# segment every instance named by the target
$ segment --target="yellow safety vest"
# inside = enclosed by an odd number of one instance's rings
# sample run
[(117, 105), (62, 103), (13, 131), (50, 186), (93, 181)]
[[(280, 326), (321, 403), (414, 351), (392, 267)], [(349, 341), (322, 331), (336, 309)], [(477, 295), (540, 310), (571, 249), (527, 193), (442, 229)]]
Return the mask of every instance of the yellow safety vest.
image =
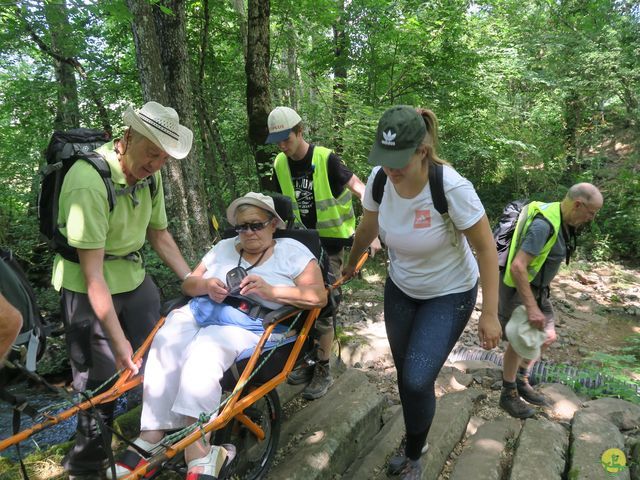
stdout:
[[(312, 161), (313, 171), (313, 190), (317, 221), (315, 228), (318, 230), (320, 237), (331, 238), (349, 238), (355, 233), (355, 216), (353, 208), (351, 191), (346, 187), (338, 198), (333, 198), (328, 177), (328, 161), (331, 150), (324, 147), (314, 146)], [(282, 193), (292, 200), (294, 214), (298, 222), (302, 224), (299, 208), (297, 203), (292, 179), (287, 158), (284, 153), (280, 153), (275, 157), (274, 168)]]
[(508, 259), (505, 270), (504, 279), (504, 283), (512, 288), (516, 286), (511, 273), (510, 269), (512, 261), (521, 245), (527, 230), (535, 217), (539, 214), (543, 215), (550, 223), (553, 229), (553, 233), (547, 241), (539, 255), (528, 265), (528, 281), (531, 282), (539, 272), (556, 240), (560, 231), (562, 220), (560, 206), (560, 202), (547, 203), (539, 202), (532, 202), (527, 205), (526, 216), (521, 214), (517, 222), (515, 231), (511, 241)]

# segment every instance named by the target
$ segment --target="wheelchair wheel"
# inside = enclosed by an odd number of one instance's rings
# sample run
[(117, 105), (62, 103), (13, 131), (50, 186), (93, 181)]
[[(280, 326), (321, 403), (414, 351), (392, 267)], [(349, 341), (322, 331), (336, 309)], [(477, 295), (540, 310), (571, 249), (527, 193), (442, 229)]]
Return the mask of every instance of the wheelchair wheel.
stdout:
[(216, 433), (215, 444), (230, 443), (236, 447), (237, 452), (229, 473), (225, 478), (236, 480), (257, 480), (263, 478), (270, 467), (277, 449), (282, 419), (282, 412), (278, 394), (273, 390), (256, 402), (244, 412), (250, 419), (262, 428), (265, 434), (265, 439), (260, 441), (245, 427), (239, 421), (233, 420), (222, 430)]

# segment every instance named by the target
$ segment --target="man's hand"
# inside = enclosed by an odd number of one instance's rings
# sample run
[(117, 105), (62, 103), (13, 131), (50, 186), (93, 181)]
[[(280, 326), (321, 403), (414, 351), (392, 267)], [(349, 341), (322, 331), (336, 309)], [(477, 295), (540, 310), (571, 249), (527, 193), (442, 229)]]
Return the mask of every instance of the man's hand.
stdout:
[(136, 375), (141, 367), (142, 361), (140, 360), (134, 363), (132, 359), (133, 351), (130, 342), (124, 338), (123, 339), (113, 343), (112, 347), (114, 355), (117, 370), (124, 369), (131, 369), (132, 375)]
[(546, 322), (546, 318), (545, 316), (537, 305), (537, 303), (526, 308), (529, 323), (535, 328), (539, 330), (544, 330)]

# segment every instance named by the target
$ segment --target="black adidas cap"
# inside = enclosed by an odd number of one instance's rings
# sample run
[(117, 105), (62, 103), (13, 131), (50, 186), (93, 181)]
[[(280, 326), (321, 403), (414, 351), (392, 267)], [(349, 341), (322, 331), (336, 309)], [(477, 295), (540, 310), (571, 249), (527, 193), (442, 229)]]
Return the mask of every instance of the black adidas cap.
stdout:
[(426, 135), (426, 125), (421, 115), (411, 106), (402, 105), (392, 107), (385, 111), (378, 124), (376, 139), (368, 158), (368, 163), (375, 166), (379, 165), (391, 168), (402, 168), (407, 165), (411, 157)]

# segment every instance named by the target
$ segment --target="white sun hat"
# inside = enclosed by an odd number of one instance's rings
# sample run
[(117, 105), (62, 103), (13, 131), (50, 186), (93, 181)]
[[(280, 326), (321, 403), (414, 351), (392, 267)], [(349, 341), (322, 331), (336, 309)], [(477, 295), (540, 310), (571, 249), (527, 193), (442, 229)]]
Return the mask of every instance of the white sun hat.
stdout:
[(541, 347), (545, 340), (546, 336), (545, 332), (537, 329), (529, 323), (525, 307), (521, 305), (514, 309), (512, 315), (506, 325), (505, 330), (506, 335), (509, 342), (517, 354), (523, 358), (529, 360), (537, 359), (540, 355), (541, 351)]
[(156, 102), (150, 101), (141, 108), (136, 110), (130, 105), (123, 115), (123, 123), (148, 139), (172, 157), (177, 159), (181, 159), (187, 156), (192, 146), (193, 134), (191, 130), (180, 124), (178, 114), (173, 108), (164, 106)]
[(258, 207), (271, 213), (277, 221), (276, 228), (283, 229), (287, 226), (275, 209), (274, 201), (272, 197), (260, 193), (250, 192), (245, 195), (236, 199), (228, 207), (226, 212), (228, 221), (232, 225), (234, 225), (236, 221), (236, 211), (239, 206), (247, 204)]

